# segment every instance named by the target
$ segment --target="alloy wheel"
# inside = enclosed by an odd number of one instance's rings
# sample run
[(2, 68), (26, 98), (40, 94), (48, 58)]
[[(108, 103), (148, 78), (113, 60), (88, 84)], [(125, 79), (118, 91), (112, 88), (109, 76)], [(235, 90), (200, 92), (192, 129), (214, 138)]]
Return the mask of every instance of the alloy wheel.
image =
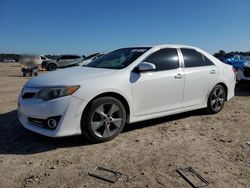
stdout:
[(225, 93), (223, 88), (221, 87), (219, 87), (215, 89), (212, 94), (211, 99), (211, 108), (215, 111), (220, 111), (224, 104), (225, 100)]
[(94, 134), (98, 137), (103, 138), (107, 138), (112, 136), (117, 133), (117, 132), (122, 124), (123, 118), (122, 112), (120, 108), (115, 104), (111, 103), (105, 103), (107, 104), (103, 104), (98, 107), (97, 107), (92, 116), (91, 121), (91, 128)]

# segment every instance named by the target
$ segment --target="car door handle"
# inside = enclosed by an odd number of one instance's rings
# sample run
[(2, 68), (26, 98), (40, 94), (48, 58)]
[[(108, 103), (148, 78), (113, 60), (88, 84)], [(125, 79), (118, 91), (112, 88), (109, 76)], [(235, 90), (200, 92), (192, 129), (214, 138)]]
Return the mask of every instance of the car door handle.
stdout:
[(181, 79), (183, 76), (183, 74), (177, 73), (179, 74), (175, 75), (175, 79)]
[(214, 69), (209, 72), (212, 74), (216, 74), (216, 70)]

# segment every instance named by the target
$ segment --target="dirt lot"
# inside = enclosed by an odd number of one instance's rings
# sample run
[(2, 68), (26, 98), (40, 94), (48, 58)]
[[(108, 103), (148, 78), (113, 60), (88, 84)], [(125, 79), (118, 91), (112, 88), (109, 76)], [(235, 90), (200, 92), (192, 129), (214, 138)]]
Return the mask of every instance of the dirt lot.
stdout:
[[(198, 172), (210, 183), (208, 187), (235, 187), (250, 187), (250, 146), (245, 143), (250, 140), (250, 83), (246, 83), (236, 86), (236, 96), (231, 101), (227, 102), (222, 112), (216, 115), (207, 115), (202, 111), (195, 111), (126, 126), (125, 131), (112, 141), (100, 144), (91, 144), (80, 136), (53, 139), (38, 135), (22, 128), (17, 118), (17, 97), (23, 85), (29, 78), (21, 78), (20, 67), (16, 64), (4, 64), (0, 69), (0, 187), (108, 187), (191, 187), (174, 171), (180, 167), (191, 166)], [(88, 172), (98, 165), (119, 171), (124, 174), (114, 185), (88, 176)]]

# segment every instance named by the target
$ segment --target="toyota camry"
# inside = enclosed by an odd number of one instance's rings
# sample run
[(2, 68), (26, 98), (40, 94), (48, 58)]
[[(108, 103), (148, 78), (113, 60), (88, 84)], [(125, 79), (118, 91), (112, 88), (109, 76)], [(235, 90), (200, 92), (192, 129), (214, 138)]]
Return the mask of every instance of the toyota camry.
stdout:
[(177, 45), (157, 45), (155, 46), (147, 46), (122, 48), (109, 53), (93, 61), (86, 66), (69, 68), (46, 73), (32, 79), (27, 82), (24, 86), (18, 100), (18, 114), (21, 124), (26, 128), (37, 133), (51, 137), (58, 137), (83, 134), (93, 142), (104, 142), (112, 139), (121, 133), (126, 123), (131, 123), (165, 116), (198, 109), (206, 109), (207, 113), (214, 114), (220, 112), (225, 102), (234, 96), (235, 76), (232, 66), (223, 63), (208, 53), (196, 47)]

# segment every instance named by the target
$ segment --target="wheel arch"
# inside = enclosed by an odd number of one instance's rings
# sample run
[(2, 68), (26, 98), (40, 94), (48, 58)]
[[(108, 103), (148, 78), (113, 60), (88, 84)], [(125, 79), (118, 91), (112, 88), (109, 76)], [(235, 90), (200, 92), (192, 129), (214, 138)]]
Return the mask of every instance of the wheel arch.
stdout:
[(228, 88), (226, 84), (222, 82), (217, 83), (215, 86), (218, 85), (222, 85), (225, 90), (226, 96), (226, 100), (227, 102), (228, 92)]
[(127, 122), (129, 122), (130, 116), (130, 106), (126, 98), (120, 94), (115, 92), (106, 92), (99, 94), (90, 100), (87, 105), (83, 111), (83, 116), (89, 108), (89, 107), (91, 104), (91, 102), (98, 98), (105, 97), (112, 97), (117, 99), (123, 104), (126, 111), (126, 116), (127, 114), (126, 121)]

